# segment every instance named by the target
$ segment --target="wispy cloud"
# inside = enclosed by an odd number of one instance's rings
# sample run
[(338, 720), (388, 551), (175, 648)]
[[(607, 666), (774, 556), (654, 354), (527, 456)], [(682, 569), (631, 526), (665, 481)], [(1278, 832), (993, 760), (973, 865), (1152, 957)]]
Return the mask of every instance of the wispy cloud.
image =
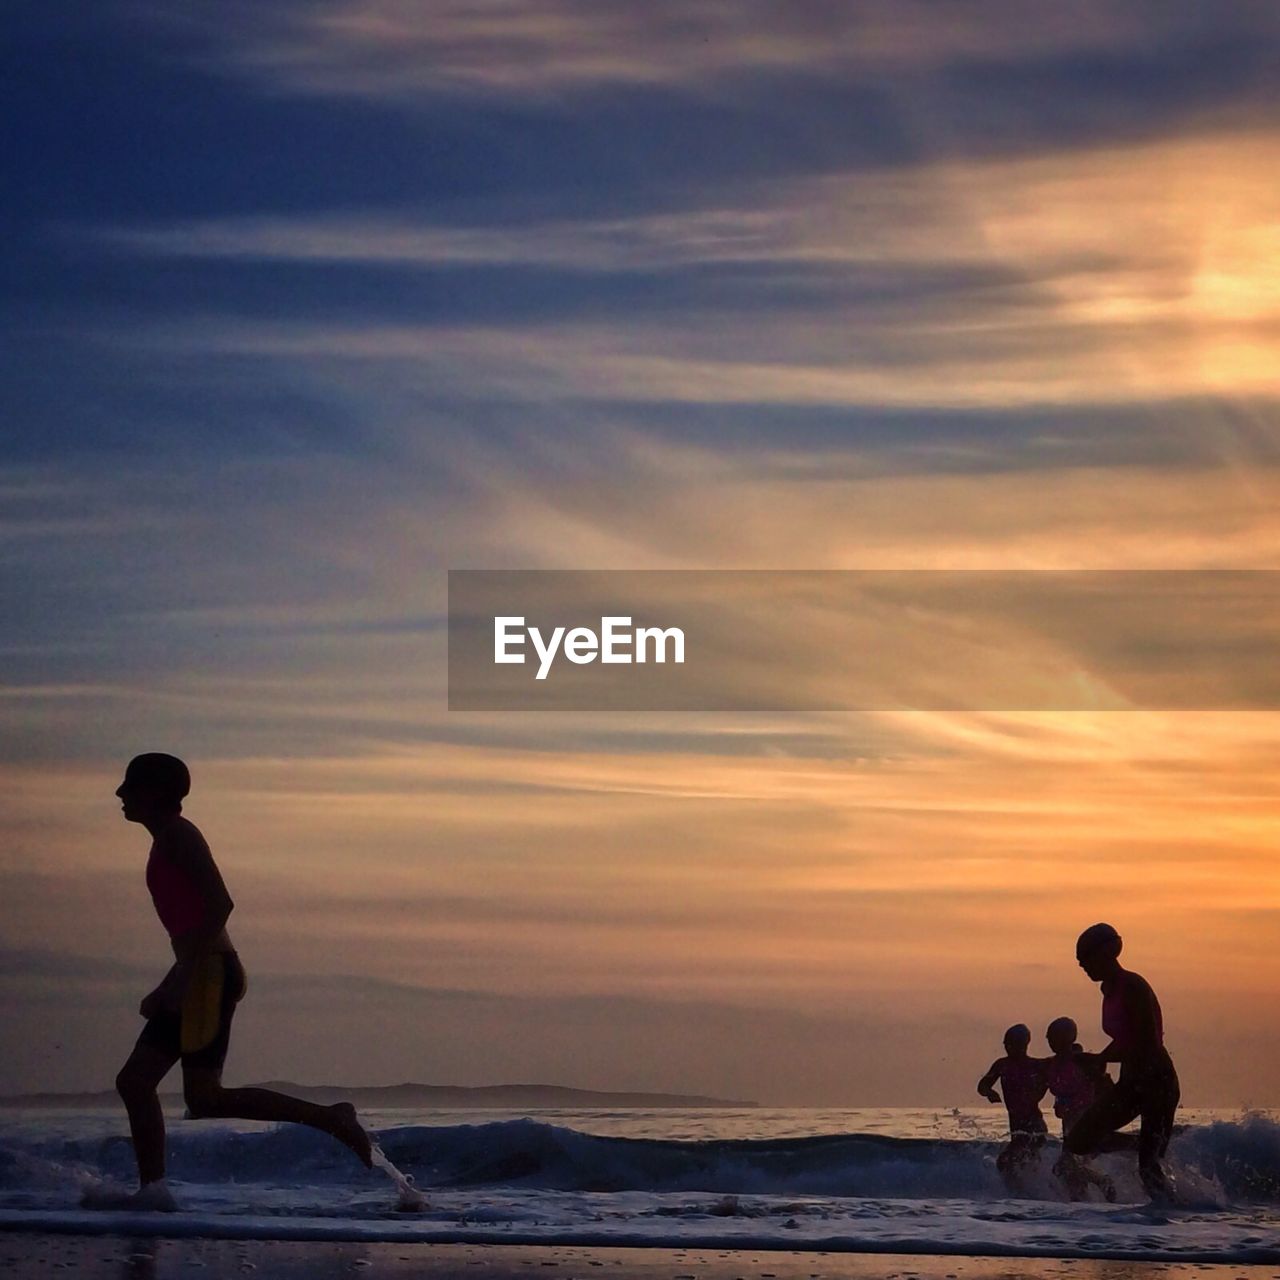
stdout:
[[(1188, 40), (1203, 29), (1194, 14), (1158, 5), (1086, 3), (1074, 6), (1070, 20), (1006, 0), (939, 8), (922, 0), (877, 0), (848, 8), (806, 0), (782, 8), (757, 0), (654, 0), (644, 5), (595, 5), (586, 0), (493, 0), (480, 4), (448, 0), (425, 9), (411, 0), (341, 0), (332, 3), (236, 7), (239, 22), (225, 24), (236, 36), (236, 59), (247, 69), (296, 89), (344, 93), (472, 89), (546, 92), (610, 83), (646, 85), (693, 84), (746, 72), (901, 74), (955, 62), (996, 63), (1046, 55), (1103, 54), (1147, 45), (1154, 31)], [(1274, 30), (1272, 15), (1253, 9), (1239, 15), (1241, 28), (1259, 34)]]
[[(752, 190), (742, 205), (636, 218), (461, 228), (346, 218), (223, 221), (111, 234), (113, 241), (143, 255), (410, 270), (539, 267), (622, 280), (643, 272), (652, 280), (643, 302), (624, 292), (613, 309), (571, 291), (532, 325), (495, 315), (480, 328), (438, 318), (425, 327), (386, 322), (373, 306), (358, 324), (194, 321), (163, 340), (212, 353), (411, 364), (462, 395), (471, 386), (491, 395), (746, 404), (983, 408), (1129, 403), (1200, 396), (1274, 397), (1280, 390), (1269, 348), (1280, 316), (1274, 277), (1277, 246), (1264, 174), (1280, 164), (1277, 134), (1213, 134), (1134, 147), (1069, 152), (1033, 160), (955, 163)], [(688, 290), (672, 273), (696, 267), (711, 272), (679, 311), (661, 300)]]
[[(1265, 6), (938, 4), (466, 2), (180, 3), (145, 15), (107, 0), (58, 27), (30, 6), (19, 16), (6, 262), (5, 439), (1, 461), (0, 931), (25, 974), (5, 991), (27, 1079), (49, 1071), (48, 1003), (71, 973), (32, 957), (41, 949), (163, 965), (166, 950), (140, 880), (146, 841), (121, 822), (111, 792), (130, 753), (160, 747), (191, 755), (198, 781), (190, 810), (206, 828), (237, 896), (236, 933), (256, 973), (295, 974), (340, 1027), (324, 1045), (272, 995), (253, 1031), (265, 1074), (299, 1045), (357, 1075), (374, 1044), (384, 1079), (530, 1060), (565, 1079), (584, 1025), (602, 1054), (596, 1083), (734, 1089), (802, 1100), (941, 1097), (956, 1068), (939, 1066), (939, 1026), (988, 1061), (986, 1024), (1095, 1007), (1070, 958), (1078, 925), (1115, 915), (1185, 1042), (1241, 1045), (1239, 1064), (1194, 1057), (1201, 1079), (1227, 1089), (1270, 1061), (1255, 1009), (1276, 986), (1275, 717), (1257, 715), (457, 716), (444, 711), (445, 568), (1273, 568), (1279, 560), (1274, 172), (1280, 165), (1272, 76), (1280, 18)], [(107, 1080), (133, 1029), (126, 974), (59, 1005)], [(822, 1039), (811, 1078), (787, 1092), (794, 1052), (747, 1070), (760, 1045)], [(1044, 653), (1030, 631), (1018, 662), (1088, 663), (1089, 642)], [(887, 1037), (894, 1079), (864, 1059), (868, 1027)], [(1234, 618), (1207, 611), (1183, 622), (1232, 638)], [(776, 620), (826, 637), (822, 616), (798, 611)], [(938, 679), (964, 679), (964, 663), (942, 659)], [(470, 1002), (441, 1023), (444, 991)], [(84, 1010), (110, 998), (112, 1022)]]

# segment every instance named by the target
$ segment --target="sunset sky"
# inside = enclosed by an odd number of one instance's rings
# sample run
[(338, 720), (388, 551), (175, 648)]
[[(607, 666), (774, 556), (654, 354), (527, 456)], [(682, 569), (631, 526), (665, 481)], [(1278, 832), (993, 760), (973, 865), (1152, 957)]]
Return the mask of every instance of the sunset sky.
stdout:
[(967, 1105), (1008, 1024), (1072, 1015), (1097, 1049), (1099, 995), (1073, 961), (1077, 932), (1108, 919), (1159, 994), (1187, 1105), (1280, 1104), (1280, 711), (729, 713), (448, 712), (445, 595), (447, 569), (1280, 569), (1280, 7), (1263, 3), (827, 0), (97, 0), (11, 6), (4, 59), (0, 423), (0, 1091), (107, 1088), (139, 1029), (136, 1004), (165, 971), (168, 948), (142, 882), (148, 835), (123, 821), (113, 791), (131, 754), (170, 750), (192, 764), (189, 816), (206, 832), (237, 905), (230, 927), (250, 974), (227, 1079), (482, 1084), (514, 1081), (716, 1094), (782, 1105)]

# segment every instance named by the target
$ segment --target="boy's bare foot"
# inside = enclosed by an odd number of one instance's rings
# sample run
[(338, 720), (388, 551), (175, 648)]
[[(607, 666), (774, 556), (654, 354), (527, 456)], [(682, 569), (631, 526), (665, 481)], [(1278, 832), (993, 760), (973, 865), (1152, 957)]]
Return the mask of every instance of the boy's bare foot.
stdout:
[(127, 1208), (158, 1212), (176, 1212), (178, 1205), (164, 1179), (158, 1179), (144, 1185), (127, 1200)]
[(358, 1121), (356, 1110), (351, 1103), (341, 1102), (328, 1107), (334, 1118), (334, 1125), (330, 1131), (335, 1138), (350, 1148), (367, 1168), (372, 1168), (371, 1142), (368, 1135)]
[(113, 1182), (92, 1179), (83, 1188), (79, 1205), (84, 1208), (97, 1210), (175, 1212), (179, 1207), (163, 1178), (155, 1180), (134, 1191)]

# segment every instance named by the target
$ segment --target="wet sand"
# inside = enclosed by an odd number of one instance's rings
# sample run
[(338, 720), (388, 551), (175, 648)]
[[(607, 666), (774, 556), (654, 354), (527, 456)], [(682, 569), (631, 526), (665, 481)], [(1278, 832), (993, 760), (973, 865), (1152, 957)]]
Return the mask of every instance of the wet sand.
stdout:
[(620, 1280), (1190, 1280), (1280, 1280), (1280, 1267), (1212, 1264), (799, 1252), (504, 1246), (144, 1238), (66, 1235), (11, 1231), (0, 1234), (0, 1274), (21, 1279), (73, 1275), (91, 1280), (188, 1280), (198, 1277), (269, 1277), (273, 1280), (333, 1280), (358, 1276), (461, 1278), (468, 1280), (528, 1280), (534, 1274), (568, 1280), (610, 1276)]

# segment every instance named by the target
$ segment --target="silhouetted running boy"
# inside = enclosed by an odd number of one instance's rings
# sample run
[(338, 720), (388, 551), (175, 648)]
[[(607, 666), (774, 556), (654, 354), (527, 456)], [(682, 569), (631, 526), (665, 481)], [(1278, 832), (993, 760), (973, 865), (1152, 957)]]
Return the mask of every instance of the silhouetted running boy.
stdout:
[(157, 913), (169, 934), (176, 959), (163, 981), (141, 1001), (140, 1013), (147, 1020), (131, 1055), (115, 1081), (127, 1109), (139, 1172), (140, 1190), (132, 1199), (139, 1207), (165, 1209), (176, 1207), (165, 1183), (165, 1128), (156, 1087), (178, 1060), (182, 1062), (185, 1099), (190, 1116), (297, 1122), (324, 1131), (349, 1147), (366, 1166), (371, 1166), (371, 1146), (351, 1104), (318, 1105), (262, 1088), (223, 1089), (221, 1078), (235, 1006), (245, 991), (245, 975), (224, 926), (234, 906), (201, 832), (180, 813), (191, 784), (186, 764), (171, 755), (148, 753), (132, 759), (116, 795), (122, 800), (124, 818), (145, 826), (153, 838), (145, 876)]
[[(1055, 1099), (1054, 1112), (1062, 1121), (1064, 1139), (1070, 1129), (1099, 1097), (1104, 1096), (1113, 1086), (1104, 1066), (1094, 1055), (1085, 1055), (1077, 1041), (1077, 1026), (1071, 1018), (1061, 1016), (1049, 1025), (1045, 1036), (1053, 1055), (1040, 1061), (1048, 1087)], [(1107, 1201), (1115, 1200), (1115, 1188), (1110, 1178), (1087, 1165), (1083, 1160), (1065, 1150), (1053, 1170), (1064, 1182), (1072, 1199), (1084, 1199), (1089, 1183), (1100, 1187)]]
[(1087, 1055), (1101, 1063), (1120, 1062), (1120, 1077), (1115, 1087), (1096, 1099), (1069, 1130), (1064, 1140), (1064, 1150), (1074, 1155), (1087, 1155), (1103, 1148), (1108, 1137), (1136, 1117), (1142, 1118), (1139, 1140), (1139, 1172), (1145, 1188), (1153, 1198), (1167, 1198), (1173, 1190), (1161, 1162), (1169, 1144), (1180, 1093), (1177, 1074), (1163, 1042), (1162, 1014), (1155, 993), (1142, 976), (1120, 967), (1121, 937), (1110, 924), (1095, 924), (1080, 935), (1076, 950), (1078, 962), (1090, 979), (1102, 983), (1102, 1028), (1112, 1040), (1099, 1055)]
[(994, 1104), (1002, 1100), (993, 1087), (997, 1080), (1002, 1084), (1010, 1129), (1010, 1141), (997, 1157), (997, 1167), (1008, 1184), (1012, 1185), (1018, 1171), (1027, 1164), (1038, 1159), (1038, 1153), (1046, 1138), (1047, 1129), (1039, 1104), (1048, 1088), (1039, 1062), (1027, 1056), (1031, 1033), (1023, 1023), (1007, 1029), (1003, 1040), (1006, 1056), (996, 1060), (978, 1083), (976, 1090)]

